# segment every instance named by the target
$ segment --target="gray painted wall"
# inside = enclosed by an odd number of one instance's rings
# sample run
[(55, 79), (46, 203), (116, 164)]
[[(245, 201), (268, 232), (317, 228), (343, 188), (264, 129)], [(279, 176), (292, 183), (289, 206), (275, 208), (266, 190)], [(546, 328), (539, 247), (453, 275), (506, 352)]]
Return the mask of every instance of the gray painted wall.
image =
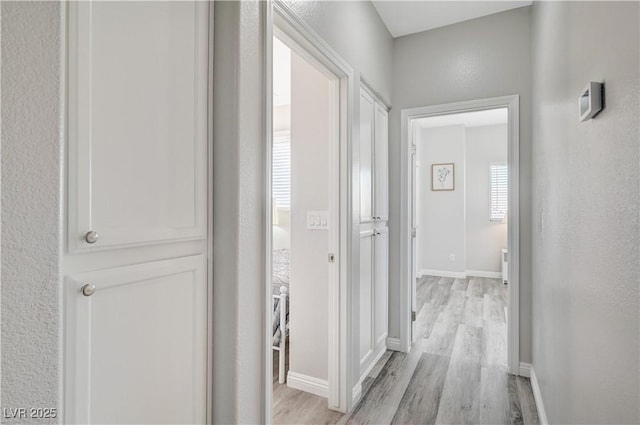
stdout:
[[(515, 94), (520, 94), (520, 144), (521, 172), (520, 195), (520, 243), (521, 266), (520, 273), (520, 343), (521, 361), (530, 362), (531, 292), (531, 280), (530, 247), (531, 241), (530, 192), (531, 118), (531, 7), (525, 7), (421, 33), (394, 39), (393, 66), (392, 106), (390, 117), (390, 188), (400, 188), (400, 110), (407, 108)], [(390, 337), (400, 337), (400, 265), (399, 250), (390, 248)], [(399, 246), (400, 206), (400, 190), (390, 190), (390, 246)]]
[(367, 1), (292, 1), (288, 0), (285, 2), (338, 53), (355, 71), (368, 79), (383, 98), (382, 100), (388, 103), (391, 98), (392, 84), (392, 59), (393, 39), (371, 3)]
[[(533, 363), (550, 423), (639, 423), (640, 375), (639, 335), (640, 229), (640, 172), (639, 2), (535, 2), (533, 10), (534, 95), (533, 106), (533, 213), (536, 218), (544, 210), (544, 227), (536, 223), (533, 230)], [(606, 85), (606, 109), (591, 122), (578, 123), (577, 97), (589, 81), (604, 81)]]
[[(1, 2), (1, 37), (2, 145), (2, 243), (2, 283), (1, 306), (2, 315), (1, 402), (3, 408), (60, 407), (59, 391), (61, 368), (59, 358), (60, 327), (58, 297), (60, 280), (59, 271), (61, 218), (61, 164), (62, 142), (60, 137), (61, 111), (59, 104), (60, 89), (61, 7), (58, 2)], [(2, 423), (54, 423), (58, 420), (21, 419), (13, 421), (4, 418)]]

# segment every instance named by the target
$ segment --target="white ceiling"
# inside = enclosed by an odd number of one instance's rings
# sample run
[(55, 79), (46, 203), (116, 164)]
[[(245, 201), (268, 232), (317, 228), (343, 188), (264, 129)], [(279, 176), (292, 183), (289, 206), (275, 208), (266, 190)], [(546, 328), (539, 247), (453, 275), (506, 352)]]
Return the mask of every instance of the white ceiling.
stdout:
[(477, 127), (490, 125), (505, 124), (508, 122), (508, 112), (507, 108), (496, 109), (470, 112), (437, 116), (422, 118), (416, 121), (419, 127), (426, 128), (442, 127), (456, 125), (463, 125), (466, 127)]
[(410, 34), (424, 31), (508, 10), (530, 5), (533, 1), (485, 1), (481, 0), (469, 1), (440, 1), (420, 0), (414, 1), (388, 0), (384, 1), (374, 0), (373, 4), (381, 18), (394, 38)]

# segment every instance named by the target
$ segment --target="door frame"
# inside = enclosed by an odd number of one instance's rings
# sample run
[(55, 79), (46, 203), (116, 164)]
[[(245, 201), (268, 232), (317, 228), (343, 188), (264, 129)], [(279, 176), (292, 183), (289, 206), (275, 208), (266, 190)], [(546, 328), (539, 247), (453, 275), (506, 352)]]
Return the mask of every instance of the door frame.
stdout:
[[(328, 348), (328, 408), (346, 413), (351, 407), (351, 396), (352, 378), (350, 373), (352, 361), (351, 326), (352, 322), (350, 305), (353, 298), (348, 282), (353, 280), (358, 267), (353, 267), (354, 250), (353, 235), (354, 230), (353, 197), (353, 119), (355, 108), (354, 86), (356, 87), (353, 69), (300, 17), (284, 1), (263, 2), (266, 9), (263, 30), (265, 54), (264, 72), (265, 78), (266, 140), (265, 159), (265, 194), (271, 194), (271, 159), (273, 139), (272, 128), (273, 111), (272, 98), (272, 38), (275, 34), (298, 47), (297, 53), (328, 70), (335, 76), (339, 95), (338, 121), (335, 127), (339, 142), (331, 151), (331, 187), (339, 189), (339, 197), (331, 196), (330, 214), (339, 217), (339, 225), (335, 233), (330, 231), (330, 244), (335, 251), (338, 266), (330, 280), (328, 322), (329, 331)], [(265, 324), (264, 345), (264, 403), (263, 407), (264, 423), (272, 423), (272, 364), (273, 358), (271, 321), (272, 299), (271, 287), (272, 237), (272, 202), (270, 196), (266, 196), (264, 201), (265, 244), (264, 315)]]
[(401, 204), (400, 236), (401, 240), (401, 303), (400, 307), (401, 319), (400, 350), (407, 353), (411, 348), (412, 277), (411, 242), (411, 218), (412, 198), (411, 191), (412, 167), (411, 158), (414, 133), (413, 120), (433, 116), (501, 108), (508, 108), (508, 165), (509, 169), (508, 196), (509, 219), (508, 224), (508, 241), (507, 245), (509, 262), (508, 277), (508, 286), (507, 355), (509, 373), (517, 375), (520, 371), (519, 336), (519, 315), (520, 223), (519, 192), (520, 170), (519, 143), (519, 94), (413, 108), (401, 109), (401, 197), (404, 201)]

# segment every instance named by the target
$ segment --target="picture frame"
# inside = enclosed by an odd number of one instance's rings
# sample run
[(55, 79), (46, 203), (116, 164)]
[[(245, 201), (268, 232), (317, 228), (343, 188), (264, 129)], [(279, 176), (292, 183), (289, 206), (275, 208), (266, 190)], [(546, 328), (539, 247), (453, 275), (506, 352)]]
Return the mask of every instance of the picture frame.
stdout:
[(455, 191), (455, 163), (439, 163), (431, 165), (431, 191)]

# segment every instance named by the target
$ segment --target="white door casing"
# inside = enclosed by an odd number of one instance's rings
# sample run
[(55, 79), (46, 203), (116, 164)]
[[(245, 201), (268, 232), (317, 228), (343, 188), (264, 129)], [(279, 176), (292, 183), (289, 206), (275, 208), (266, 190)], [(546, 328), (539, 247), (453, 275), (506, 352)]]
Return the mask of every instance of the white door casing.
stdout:
[(372, 222), (374, 213), (374, 153), (374, 100), (366, 91), (361, 89), (360, 94), (360, 129), (359, 148), (360, 170), (360, 222), (365, 223)]
[(374, 333), (375, 349), (376, 353), (386, 345), (386, 340), (388, 333), (388, 260), (389, 238), (388, 227), (384, 227), (375, 229), (374, 245), (375, 265), (374, 279), (375, 283), (374, 292)]
[[(69, 182), (68, 205), (68, 249), (75, 252), (145, 245), (178, 240), (206, 238), (207, 125), (208, 31), (209, 12), (207, 2), (70, 2), (68, 8), (68, 174)], [(93, 244), (85, 242), (85, 233), (96, 231), (100, 238)]]
[(388, 221), (388, 201), (389, 197), (388, 192), (388, 113), (386, 108), (376, 101), (375, 105), (374, 124), (375, 128), (374, 133), (374, 160), (375, 164), (374, 171), (374, 215), (377, 221), (385, 222)]
[(360, 374), (367, 369), (373, 358), (375, 345), (374, 324), (374, 286), (375, 282), (374, 274), (375, 248), (374, 237), (375, 231), (372, 229), (360, 232), (360, 269), (359, 292), (359, 331), (360, 335), (359, 356), (360, 363), (359, 366)]
[[(65, 423), (91, 424), (96, 423), (206, 423), (206, 367), (207, 269), (204, 255), (181, 258), (108, 269), (68, 276), (65, 283), (67, 368), (66, 372)], [(89, 296), (83, 294), (82, 289), (87, 283), (95, 286), (95, 292)]]
[(516, 375), (520, 373), (519, 337), (519, 268), (520, 264), (519, 243), (520, 216), (519, 211), (519, 167), (520, 163), (519, 148), (519, 95), (514, 95), (405, 109), (401, 111), (401, 178), (400, 251), (401, 264), (400, 273), (400, 311), (400, 350), (408, 353), (412, 344), (412, 336), (411, 313), (415, 296), (415, 280), (412, 256), (414, 241), (412, 235), (415, 213), (413, 206), (413, 183), (415, 179), (415, 166), (412, 146), (414, 142), (413, 120), (429, 116), (501, 108), (508, 108), (508, 163), (509, 169), (508, 208), (509, 212), (508, 231), (509, 275), (507, 315), (507, 355), (509, 372)]

